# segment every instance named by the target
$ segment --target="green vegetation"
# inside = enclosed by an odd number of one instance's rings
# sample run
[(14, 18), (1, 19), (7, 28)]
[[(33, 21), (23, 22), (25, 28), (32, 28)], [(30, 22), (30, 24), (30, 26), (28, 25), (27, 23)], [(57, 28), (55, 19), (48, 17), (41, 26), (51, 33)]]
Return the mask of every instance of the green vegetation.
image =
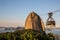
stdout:
[(32, 30), (18, 30), (14, 32), (1, 33), (0, 34), (0, 40), (54, 40), (54, 35), (51, 33), (47, 34), (36, 31)]

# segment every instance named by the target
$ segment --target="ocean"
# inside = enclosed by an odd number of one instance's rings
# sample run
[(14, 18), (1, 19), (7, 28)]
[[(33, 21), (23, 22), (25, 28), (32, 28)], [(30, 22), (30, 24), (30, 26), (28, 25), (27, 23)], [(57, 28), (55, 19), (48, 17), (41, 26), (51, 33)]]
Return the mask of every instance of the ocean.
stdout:
[(45, 30), (46, 33), (51, 33), (56, 34), (60, 36), (60, 29), (53, 29), (51, 30)]

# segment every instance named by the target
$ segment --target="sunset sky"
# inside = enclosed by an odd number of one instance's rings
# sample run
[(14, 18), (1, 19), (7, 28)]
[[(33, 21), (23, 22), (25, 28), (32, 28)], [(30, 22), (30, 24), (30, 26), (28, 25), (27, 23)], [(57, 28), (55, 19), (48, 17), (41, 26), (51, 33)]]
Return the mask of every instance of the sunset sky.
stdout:
[[(48, 14), (47, 13), (51, 11), (54, 11), (60, 9), (60, 0), (0, 0), (0, 26), (4, 26), (5, 27), (10, 26), (8, 27), (13, 26), (13, 27), (20, 26), (24, 26), (24, 25), (26, 18), (30, 12), (34, 11), (35, 12), (41, 17), (44, 22), (44, 25), (48, 17)], [(55, 13), (54, 13), (53, 17), (56, 22), (56, 27), (60, 27), (60, 11)]]

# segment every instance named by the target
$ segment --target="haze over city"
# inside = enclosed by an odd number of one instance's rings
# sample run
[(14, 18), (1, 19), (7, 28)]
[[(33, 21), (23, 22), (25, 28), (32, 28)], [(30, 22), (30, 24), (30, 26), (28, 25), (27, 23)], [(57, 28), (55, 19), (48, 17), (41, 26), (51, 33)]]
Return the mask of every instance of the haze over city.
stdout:
[[(44, 25), (45, 24), (48, 17), (48, 12), (52, 11), (52, 12), (56, 10), (60, 9), (60, 0), (0, 0), (0, 26), (8, 27), (9, 26), (15, 27), (18, 26), (24, 26), (26, 18), (29, 13), (33, 11), (37, 13), (42, 19), (44, 21)], [(53, 14), (53, 17), (56, 22), (56, 27), (60, 27), (60, 13), (59, 15), (60, 12), (57, 12)]]

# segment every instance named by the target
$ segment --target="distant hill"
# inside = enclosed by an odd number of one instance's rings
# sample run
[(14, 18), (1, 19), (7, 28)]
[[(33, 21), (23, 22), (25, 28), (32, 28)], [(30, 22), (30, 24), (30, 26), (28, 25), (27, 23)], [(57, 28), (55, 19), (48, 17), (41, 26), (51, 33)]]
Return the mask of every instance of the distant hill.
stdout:
[(54, 40), (55, 38), (53, 34), (52, 33), (46, 34), (43, 32), (43, 33), (38, 31), (32, 30), (17, 30), (14, 32), (10, 32), (4, 33), (0, 33), (0, 40)]

